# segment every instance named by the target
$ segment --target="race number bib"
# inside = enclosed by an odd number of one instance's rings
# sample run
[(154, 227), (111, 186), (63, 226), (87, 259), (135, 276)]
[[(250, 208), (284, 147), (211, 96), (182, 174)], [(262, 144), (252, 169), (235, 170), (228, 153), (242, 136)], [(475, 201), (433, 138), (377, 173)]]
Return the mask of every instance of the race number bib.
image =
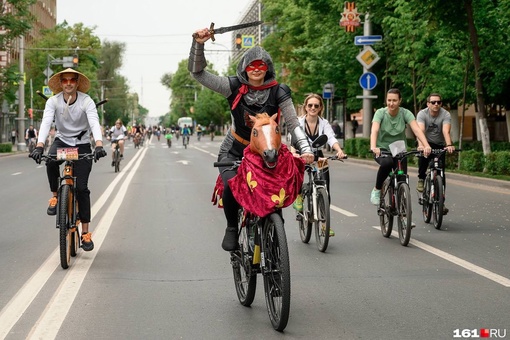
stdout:
[(57, 149), (57, 160), (78, 160), (79, 156), (78, 152), (78, 148), (59, 148), (61, 149)]

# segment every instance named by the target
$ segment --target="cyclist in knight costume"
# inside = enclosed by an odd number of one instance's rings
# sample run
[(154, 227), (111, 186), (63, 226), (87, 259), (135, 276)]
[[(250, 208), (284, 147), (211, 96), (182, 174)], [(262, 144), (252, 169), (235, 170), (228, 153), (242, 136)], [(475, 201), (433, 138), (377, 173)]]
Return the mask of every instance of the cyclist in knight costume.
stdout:
[[(301, 157), (308, 163), (313, 162), (313, 154), (307, 138), (298, 121), (289, 86), (276, 83), (274, 66), (270, 55), (260, 46), (253, 47), (246, 52), (238, 64), (236, 76), (217, 76), (205, 70), (207, 64), (204, 53), (204, 44), (211, 36), (208, 28), (196, 30), (190, 52), (188, 68), (193, 78), (206, 87), (222, 95), (228, 100), (231, 110), (232, 127), (227, 133), (220, 147), (218, 161), (239, 160), (243, 157), (244, 148), (249, 144), (252, 126), (249, 117), (264, 112), (272, 115), (280, 111), (292, 136), (293, 146), (301, 152)], [(224, 185), (222, 201), (225, 215), (227, 220), (227, 226), (222, 244), (222, 248), (227, 251), (235, 250), (238, 236), (237, 223), (239, 204), (235, 199), (228, 185), (228, 180), (236, 175), (236, 170), (223, 171), (227, 168), (219, 168)]]

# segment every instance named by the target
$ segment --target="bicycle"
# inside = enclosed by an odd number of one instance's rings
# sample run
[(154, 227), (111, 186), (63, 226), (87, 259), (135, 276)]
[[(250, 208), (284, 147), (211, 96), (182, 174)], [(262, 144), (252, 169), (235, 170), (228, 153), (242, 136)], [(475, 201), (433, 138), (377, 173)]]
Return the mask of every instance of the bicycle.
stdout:
[[(442, 225), (444, 209), (445, 195), (445, 180), (444, 182), (445, 175), (443, 165), (441, 161), (441, 157), (446, 151), (446, 149), (434, 149), (430, 152), (435, 155), (430, 160), (428, 166), (424, 183), (424, 189), (422, 193), (418, 192), (418, 201), (422, 208), (423, 219), (425, 223), (430, 223), (433, 216), (433, 224), (435, 228), (439, 230)], [(461, 151), (460, 149), (455, 151)]]
[(94, 159), (94, 153), (78, 154), (78, 147), (66, 148), (58, 149), (56, 155), (42, 155), (41, 159), (47, 162), (52, 162), (65, 161), (61, 177), (59, 177), (59, 186), (57, 192), (57, 197), (58, 203), (56, 217), (56, 226), (59, 230), (60, 258), (61, 268), (66, 269), (70, 266), (71, 257), (77, 256), (77, 251), (81, 246), (80, 236), (78, 228), (80, 221), (78, 215), (78, 205), (76, 197), (76, 178), (73, 173), (75, 161), (85, 159)]
[(32, 153), (34, 150), (36, 146), (36, 138), (29, 138), (28, 141), (28, 149), (29, 153)]
[(115, 143), (115, 148), (113, 152), (113, 164), (115, 172), (115, 173), (120, 172), (120, 164), (121, 160), (120, 147), (118, 141), (119, 140), (113, 140), (112, 143)]
[[(290, 311), (290, 268), (288, 247), (284, 224), (280, 208), (264, 217), (254, 216), (241, 207), (238, 213), (239, 246), (237, 250), (230, 252), (230, 261), (232, 266), (235, 286), (239, 302), (244, 306), (249, 307), (254, 300), (256, 289), (257, 273), (261, 274), (264, 282), (265, 300), (270, 320), (274, 329), (278, 331), (283, 331), (287, 325)], [(228, 170), (236, 169), (240, 165), (241, 161), (214, 162), (215, 167), (232, 167)]]
[[(398, 227), (399, 239), (402, 246), (407, 246), (410, 240), (412, 226), (412, 210), (409, 183), (409, 176), (402, 170), (402, 161), (407, 157), (411, 155), (421, 153), (415, 149), (407, 152), (401, 152), (392, 158), (397, 159), (397, 166), (393, 168), (387, 179), (384, 182), (381, 191), (380, 203), (377, 209), (378, 214), (380, 218), (380, 224), (382, 235), (387, 238), (391, 235), (394, 216), (398, 216)], [(392, 157), (391, 152), (381, 150), (381, 157)]]
[(183, 145), (186, 150), (187, 148), (188, 143), (189, 145), (189, 135), (182, 135)]
[[(297, 218), (299, 222), (299, 229), (300, 237), (303, 243), (307, 243), (311, 240), (312, 224), (315, 224), (315, 235), (318, 251), (325, 252), (329, 244), (330, 230), (330, 207), (329, 196), (324, 175), (328, 168), (321, 168), (319, 161), (312, 164), (306, 164), (305, 169), (308, 178), (307, 182), (303, 184), (302, 194), (303, 202), (303, 212), (297, 211)], [(312, 147), (316, 160), (319, 148), (326, 144), (328, 139), (326, 135), (322, 135), (312, 142)], [(324, 159), (327, 160), (338, 160), (343, 161), (335, 156), (331, 156)]]

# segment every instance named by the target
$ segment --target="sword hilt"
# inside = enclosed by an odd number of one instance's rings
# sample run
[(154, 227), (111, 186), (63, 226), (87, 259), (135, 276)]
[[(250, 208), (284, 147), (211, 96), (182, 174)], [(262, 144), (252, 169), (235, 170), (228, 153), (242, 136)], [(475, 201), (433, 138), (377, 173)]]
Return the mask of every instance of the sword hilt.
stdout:
[[(214, 22), (211, 22), (209, 30), (210, 36), (210, 37), (214, 43), (215, 40), (214, 33), (215, 35), (214, 24), (215, 26)], [(193, 33), (192, 37), (195, 38), (199, 37), (198, 36), (197, 33)]]

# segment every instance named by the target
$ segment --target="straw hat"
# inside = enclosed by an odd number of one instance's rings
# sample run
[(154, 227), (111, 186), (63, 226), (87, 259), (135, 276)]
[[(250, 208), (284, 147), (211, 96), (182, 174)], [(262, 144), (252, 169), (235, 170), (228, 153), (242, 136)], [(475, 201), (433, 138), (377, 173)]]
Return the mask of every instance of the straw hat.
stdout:
[(85, 93), (89, 91), (90, 87), (90, 80), (83, 74), (71, 68), (66, 69), (57, 73), (50, 78), (48, 84), (49, 87), (54, 94), (59, 94), (62, 90), (60, 76), (65, 73), (74, 73), (78, 75), (78, 82), (77, 91), (83, 92)]

